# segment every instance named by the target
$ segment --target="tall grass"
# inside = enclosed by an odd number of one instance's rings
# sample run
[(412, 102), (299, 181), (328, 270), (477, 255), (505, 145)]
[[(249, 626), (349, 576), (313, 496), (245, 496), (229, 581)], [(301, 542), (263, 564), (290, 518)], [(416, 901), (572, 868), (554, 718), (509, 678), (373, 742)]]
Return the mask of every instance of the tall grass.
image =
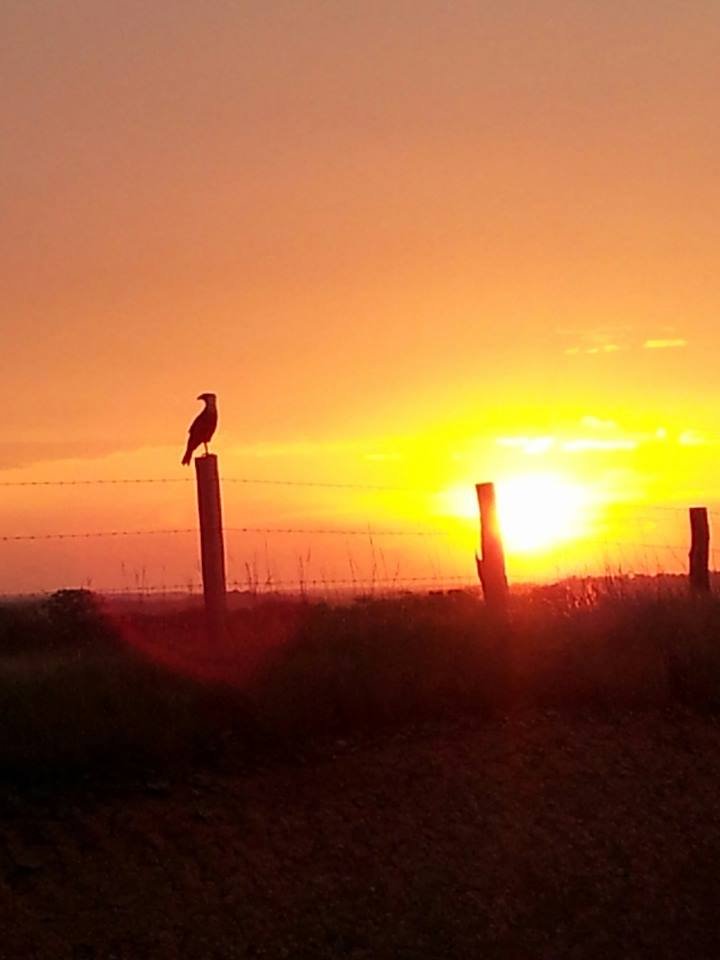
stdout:
[(218, 647), (207, 643), (199, 613), (164, 615), (160, 612), (120, 616), (100, 607), (89, 593), (66, 592), (41, 602), (0, 607), (0, 767), (8, 775), (49, 775), (107, 764), (111, 767), (195, 761), (319, 737), (352, 735), (418, 720), (471, 714), (484, 717), (519, 709), (590, 710), (616, 711), (677, 706), (711, 712), (720, 711), (720, 602), (651, 588), (638, 590), (627, 580), (540, 588), (514, 598), (504, 621), (491, 616), (474, 594), (464, 592), (371, 599), (339, 605), (294, 601), (266, 601), (231, 615), (228, 641)]

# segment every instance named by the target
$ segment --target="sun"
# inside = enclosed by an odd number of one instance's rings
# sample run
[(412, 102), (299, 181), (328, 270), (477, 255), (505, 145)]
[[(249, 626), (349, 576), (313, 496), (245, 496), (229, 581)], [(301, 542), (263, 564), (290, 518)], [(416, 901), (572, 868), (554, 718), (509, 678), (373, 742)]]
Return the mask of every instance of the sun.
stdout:
[[(499, 521), (507, 554), (521, 554), (549, 550), (564, 542), (581, 538), (586, 531), (590, 504), (587, 489), (567, 477), (551, 472), (515, 474), (500, 480), (496, 484)], [(454, 516), (478, 520), (477, 500), (471, 488), (455, 488), (447, 492), (445, 503)]]
[(521, 553), (545, 550), (561, 543), (581, 537), (585, 529), (588, 497), (583, 487), (557, 474), (545, 473), (514, 476), (500, 482), (497, 489), (498, 509), (500, 525), (507, 551)]

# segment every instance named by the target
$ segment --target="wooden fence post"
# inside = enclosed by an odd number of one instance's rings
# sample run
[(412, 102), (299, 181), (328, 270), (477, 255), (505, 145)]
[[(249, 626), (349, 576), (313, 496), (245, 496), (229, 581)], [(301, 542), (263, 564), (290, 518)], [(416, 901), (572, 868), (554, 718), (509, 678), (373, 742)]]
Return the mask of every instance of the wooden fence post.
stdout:
[(709, 562), (709, 552), (710, 534), (707, 508), (701, 507), (690, 508), (691, 545), (689, 556), (689, 572), (690, 588), (692, 592), (697, 594), (708, 593), (710, 589)]
[(220, 489), (217, 458), (213, 453), (195, 458), (199, 519), (204, 600), (209, 634), (211, 639), (218, 640), (224, 636), (226, 621), (226, 585), (225, 564)]
[(477, 569), (487, 607), (500, 611), (505, 610), (508, 594), (508, 586), (506, 574), (504, 553), (497, 513), (495, 487), (493, 483), (476, 484), (480, 515), (481, 558), (476, 556)]

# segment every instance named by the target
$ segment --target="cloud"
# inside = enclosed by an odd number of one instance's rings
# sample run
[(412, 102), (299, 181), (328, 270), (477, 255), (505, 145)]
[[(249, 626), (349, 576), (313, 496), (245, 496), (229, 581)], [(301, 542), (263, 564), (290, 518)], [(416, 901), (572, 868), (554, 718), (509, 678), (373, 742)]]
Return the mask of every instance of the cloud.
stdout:
[(591, 355), (612, 354), (627, 349), (629, 328), (624, 326), (611, 325), (602, 328), (592, 329), (563, 328), (556, 331), (558, 335), (575, 343), (564, 350), (565, 355)]
[(574, 355), (583, 354), (592, 355), (613, 353), (618, 352), (623, 348), (614, 343), (606, 343), (604, 344), (588, 347), (574, 347), (568, 348), (564, 351), (566, 355)]
[(579, 438), (566, 441), (562, 444), (561, 449), (565, 452), (575, 453), (576, 452), (599, 451), (625, 451), (637, 449), (638, 441), (630, 438), (620, 439)]
[(101, 458), (125, 449), (132, 450), (137, 449), (137, 444), (130, 445), (126, 448), (110, 443), (83, 441), (11, 441), (3, 444), (0, 460), (0, 470), (20, 469), (40, 463), (70, 460), (91, 460)]
[(330, 453), (340, 453), (358, 449), (358, 444), (347, 442), (330, 442), (293, 441), (289, 442), (263, 442), (232, 446), (229, 450), (230, 455), (258, 459), (265, 459), (301, 457), (314, 457), (326, 455)]
[(539, 436), (535, 437), (523, 436), (516, 437), (501, 437), (496, 440), (497, 445), (512, 448), (521, 449), (524, 453), (532, 455), (541, 455), (546, 453), (553, 448), (556, 442), (555, 438), (548, 436)]
[(708, 444), (708, 440), (696, 431), (692, 430), (687, 430), (680, 434), (678, 441), (680, 445), (693, 447), (696, 446), (704, 446)]
[(687, 346), (687, 340), (680, 337), (668, 337), (662, 338), (658, 337), (646, 339), (642, 344), (630, 344), (622, 345), (614, 340), (605, 339), (598, 333), (585, 338), (586, 342), (569, 347), (564, 350), (566, 356), (610, 354), (628, 350), (636, 350), (640, 345), (642, 349), (652, 350), (673, 349), (680, 349)]
[(668, 339), (649, 339), (644, 342), (643, 347), (645, 349), (654, 350), (683, 348), (687, 346), (687, 340), (680, 338), (672, 338)]
[(581, 420), (581, 425), (590, 429), (593, 429), (605, 431), (618, 429), (618, 425), (615, 421), (601, 418), (591, 415), (586, 415)]
[[(573, 437), (562, 440), (551, 436), (508, 436), (497, 438), (496, 443), (500, 446), (519, 450), (528, 455), (544, 455), (554, 449), (566, 453), (571, 453), (597, 451), (626, 451), (636, 449), (639, 444), (637, 439), (625, 437), (610, 438), (586, 437)], [(593, 425), (597, 428), (598, 424), (602, 424), (606, 429), (616, 426), (609, 421), (598, 421)]]

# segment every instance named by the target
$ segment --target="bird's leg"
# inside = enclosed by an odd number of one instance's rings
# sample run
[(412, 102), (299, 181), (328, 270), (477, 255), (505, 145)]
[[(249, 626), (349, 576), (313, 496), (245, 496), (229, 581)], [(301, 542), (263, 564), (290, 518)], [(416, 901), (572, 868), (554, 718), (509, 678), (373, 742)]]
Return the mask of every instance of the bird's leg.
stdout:
[(207, 442), (204, 442), (205, 456), (208, 456), (209, 454)]

